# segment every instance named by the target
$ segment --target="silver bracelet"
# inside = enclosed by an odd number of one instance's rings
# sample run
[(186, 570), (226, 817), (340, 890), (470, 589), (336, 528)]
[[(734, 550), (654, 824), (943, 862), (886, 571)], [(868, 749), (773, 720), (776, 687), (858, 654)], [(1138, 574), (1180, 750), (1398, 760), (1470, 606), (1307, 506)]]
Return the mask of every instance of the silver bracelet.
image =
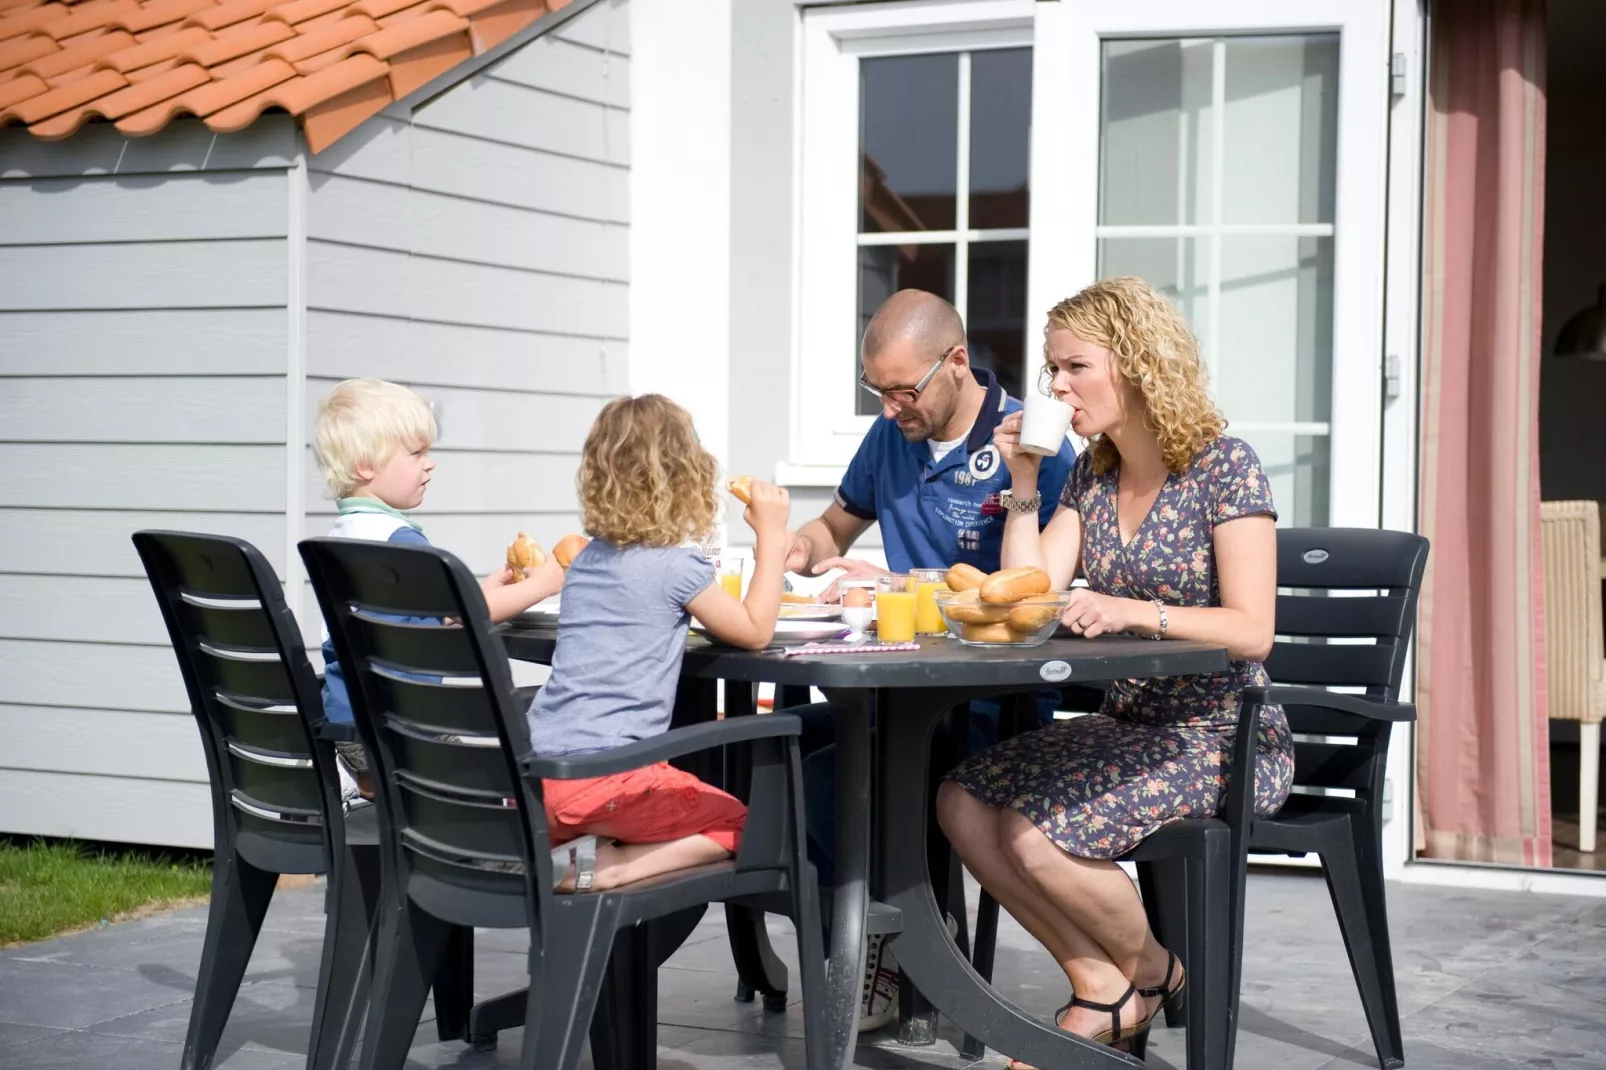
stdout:
[(1160, 640), (1165, 638), (1168, 628), (1168, 621), (1166, 607), (1165, 603), (1159, 599), (1153, 599), (1152, 602), (1157, 608), (1159, 615), (1159, 626), (1157, 631), (1150, 638)]

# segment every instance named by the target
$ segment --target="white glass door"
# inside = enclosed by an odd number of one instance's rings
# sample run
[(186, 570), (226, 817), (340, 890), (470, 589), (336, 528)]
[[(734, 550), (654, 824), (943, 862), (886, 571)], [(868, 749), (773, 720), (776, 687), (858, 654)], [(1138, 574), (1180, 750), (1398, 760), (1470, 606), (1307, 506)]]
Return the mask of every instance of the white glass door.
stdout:
[(1096, 277), (1133, 273), (1164, 289), (1189, 317), (1198, 336), (1216, 399), (1235, 434), (1249, 441), (1264, 460), (1284, 524), (1373, 526), (1378, 522), (1382, 389), (1382, 289), (1388, 87), (1386, 0), (1130, 0), (1121, 4), (1059, 2), (1037, 4), (1029, 291), (1035, 317)]

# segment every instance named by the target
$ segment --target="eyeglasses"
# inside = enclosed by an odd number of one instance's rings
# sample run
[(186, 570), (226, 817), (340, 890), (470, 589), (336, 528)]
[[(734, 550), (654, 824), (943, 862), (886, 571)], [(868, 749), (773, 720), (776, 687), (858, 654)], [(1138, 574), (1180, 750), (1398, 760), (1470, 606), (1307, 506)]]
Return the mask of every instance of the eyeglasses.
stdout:
[(928, 386), (941, 366), (963, 343), (951, 347), (940, 356), (937, 361), (913, 388), (880, 389), (869, 383), (863, 370), (857, 381), (861, 387), (884, 402), (890, 402), (898, 406), (911, 405), (917, 402), (921, 394)]

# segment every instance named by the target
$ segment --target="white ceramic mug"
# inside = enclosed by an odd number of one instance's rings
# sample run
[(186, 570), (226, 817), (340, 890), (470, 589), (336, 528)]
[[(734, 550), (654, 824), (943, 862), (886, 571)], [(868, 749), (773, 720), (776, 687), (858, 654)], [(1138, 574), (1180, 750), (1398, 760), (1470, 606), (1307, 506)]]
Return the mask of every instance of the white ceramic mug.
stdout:
[(1055, 456), (1064, 443), (1074, 411), (1072, 406), (1055, 398), (1032, 390), (1024, 398), (1024, 412), (1020, 435), (1020, 446), (1023, 452), (1044, 456)]

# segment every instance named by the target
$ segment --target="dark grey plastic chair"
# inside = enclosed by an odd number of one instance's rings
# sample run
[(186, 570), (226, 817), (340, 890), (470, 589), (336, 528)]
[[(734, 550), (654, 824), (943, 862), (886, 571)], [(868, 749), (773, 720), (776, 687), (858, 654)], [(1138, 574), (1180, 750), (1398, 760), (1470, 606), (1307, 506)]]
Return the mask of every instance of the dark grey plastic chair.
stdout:
[(199, 728), (210, 776), (214, 822), (214, 866), (210, 913), (181, 1065), (186, 1070), (205, 1070), (211, 1065), (280, 874), (329, 874), (326, 928), (307, 1061), (310, 1070), (344, 1067), (350, 1057), (366, 1004), (372, 907), (377, 901), (379, 866), (377, 832), (370, 807), (343, 817), (332, 745), (343, 727), (324, 720), (319, 685), (278, 579), (259, 551), (243, 539), (169, 531), (139, 531), (132, 538), (159, 603)]
[[(619, 934), (623, 935), (624, 987), (650, 988), (653, 922), (710, 902), (732, 902), (793, 916), (799, 933), (808, 1066), (824, 1070), (828, 1050), (823, 1023), (824, 971), (814, 873), (805, 855), (797, 718), (775, 715), (701, 724), (600, 753), (547, 758), (531, 755), (524, 707), (514, 702), (506, 652), (491, 628), (478, 582), (455, 557), (437, 548), (313, 538), (300, 547), (343, 666), (359, 732), (372, 761), (382, 850), (381, 919), (372, 1002), (360, 1065), (366, 1069), (401, 1067), (422, 1010), (426, 988), (453, 925), (531, 929), (530, 986), (521, 1066), (575, 1070)], [(747, 826), (737, 858), (605, 892), (554, 894), (541, 780), (596, 777), (731, 744), (751, 747), (753, 772)], [(626, 1011), (614, 1026), (646, 1037), (643, 1045), (650, 1053), (657, 1020), (652, 1002), (625, 993), (607, 1002)]]
[[(1218, 818), (1186, 819), (1165, 826), (1124, 857), (1136, 863), (1146, 912), (1159, 941), (1178, 952), (1188, 973), (1187, 994), (1164, 1010), (1168, 1026), (1186, 1020), (1189, 1070), (1231, 1067), (1237, 1033), (1247, 854), (1319, 855), (1383, 1070), (1404, 1065), (1387, 923), (1380, 844), (1385, 767), (1392, 724), (1415, 720), (1415, 707), (1397, 700), (1429, 546), (1420, 535), (1375, 529), (1280, 529), (1277, 534), (1277, 640), (1266, 664), (1274, 686), (1250, 689), (1243, 696), (1226, 800)], [(1265, 705), (1282, 705), (1295, 735), (1324, 736), (1322, 741), (1295, 741), (1295, 793), (1274, 817), (1254, 817), (1252, 779), (1236, 772), (1253, 768), (1259, 713)], [(983, 892), (975, 957), (979, 973), (990, 976), (996, 902)], [(966, 1057), (979, 1058), (980, 1043), (967, 1036)], [(1022, 713), (1005, 726), (1011, 734), (1027, 727)], [(1364, 695), (1328, 691), (1339, 686), (1365, 688)], [(1321, 793), (1334, 788), (1353, 792), (1353, 797)]]

